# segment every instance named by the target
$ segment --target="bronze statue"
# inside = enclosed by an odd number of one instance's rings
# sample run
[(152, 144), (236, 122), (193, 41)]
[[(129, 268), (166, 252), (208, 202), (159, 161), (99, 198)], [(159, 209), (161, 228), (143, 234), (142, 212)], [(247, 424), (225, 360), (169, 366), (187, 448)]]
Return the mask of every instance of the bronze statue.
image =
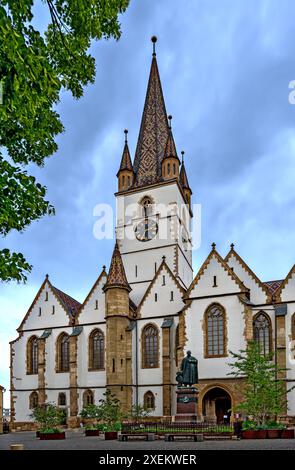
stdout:
[(191, 355), (191, 351), (187, 351), (187, 355), (186, 356), (182, 361), (180, 371), (177, 372), (176, 379), (178, 383), (179, 386), (190, 386), (194, 384), (198, 383), (198, 362), (196, 358)]

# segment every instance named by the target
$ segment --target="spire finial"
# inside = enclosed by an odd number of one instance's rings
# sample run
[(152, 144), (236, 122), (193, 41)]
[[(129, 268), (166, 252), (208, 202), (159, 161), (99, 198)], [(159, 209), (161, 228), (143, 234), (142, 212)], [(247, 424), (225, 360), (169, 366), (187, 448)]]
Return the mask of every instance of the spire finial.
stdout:
[(169, 126), (170, 130), (172, 126), (171, 127), (172, 115), (168, 115)]
[(164, 256), (163, 254), (162, 259), (165, 263), (166, 258), (165, 254)]
[(105, 270), (106, 272), (106, 266), (104, 264), (102, 268), (104, 272)]
[(49, 275), (47, 273), (46, 276), (45, 276), (47, 280), (49, 279)]
[(230, 247), (232, 251), (233, 249), (234, 251), (234, 245), (235, 247), (234, 243), (231, 243)]
[(151, 40), (153, 44), (153, 54), (154, 58), (156, 56), (155, 45), (157, 41), (157, 37), (156, 36), (152, 36), (151, 39)]
[(212, 246), (212, 250), (215, 251), (216, 245), (216, 244), (214, 241), (211, 246)]
[(125, 138), (125, 142), (127, 145), (127, 141), (128, 129), (126, 129), (124, 130)]
[(184, 162), (184, 155), (185, 153), (182, 149), (181, 153), (182, 157), (182, 166)]

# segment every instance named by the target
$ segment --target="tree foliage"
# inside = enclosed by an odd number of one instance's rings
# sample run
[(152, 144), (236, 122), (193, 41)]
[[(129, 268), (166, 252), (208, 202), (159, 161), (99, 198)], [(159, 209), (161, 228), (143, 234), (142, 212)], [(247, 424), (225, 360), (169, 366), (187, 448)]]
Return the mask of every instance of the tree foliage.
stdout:
[[(32, 163), (43, 167), (45, 159), (57, 151), (56, 136), (64, 130), (60, 117), (56, 109), (62, 89), (70, 91), (74, 98), (80, 98), (86, 85), (95, 81), (95, 61), (89, 52), (91, 41), (110, 38), (119, 39), (121, 33), (118, 15), (126, 10), (129, 0), (43, 0), (44, 12), (50, 11), (50, 20), (47, 28), (43, 35), (34, 25), (33, 10), (35, 0), (0, 0), (0, 78), (3, 100), (0, 106), (0, 232), (4, 237), (12, 230), (22, 231), (34, 220), (54, 213), (52, 206), (45, 198), (46, 188), (35, 182), (34, 178), (24, 170), (24, 166)], [(1, 250), (0, 255), (0, 280), (8, 281), (12, 279), (25, 281), (31, 267), (19, 254)]]
[(242, 389), (244, 397), (243, 402), (238, 405), (236, 409), (243, 412), (247, 415), (253, 417), (253, 421), (259, 426), (264, 426), (268, 420), (275, 420), (278, 415), (284, 413), (287, 407), (286, 394), (294, 388), (287, 390), (285, 381), (279, 378), (285, 370), (277, 366), (270, 355), (266, 356), (261, 354), (259, 344), (255, 341), (249, 342), (246, 350), (242, 350), (238, 353), (230, 352), (235, 361), (229, 364), (233, 371), (228, 374), (238, 378), (244, 377), (245, 383)]

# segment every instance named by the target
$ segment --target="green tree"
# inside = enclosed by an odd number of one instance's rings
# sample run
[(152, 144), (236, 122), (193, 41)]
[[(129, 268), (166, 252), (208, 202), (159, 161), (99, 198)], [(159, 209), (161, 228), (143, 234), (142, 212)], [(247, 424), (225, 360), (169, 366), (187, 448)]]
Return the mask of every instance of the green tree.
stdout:
[(255, 340), (248, 343), (246, 350), (242, 350), (238, 353), (230, 352), (235, 361), (229, 364), (232, 370), (229, 374), (237, 378), (244, 377), (245, 382), (242, 390), (244, 398), (243, 402), (238, 405), (236, 409), (243, 412), (247, 415), (252, 416), (255, 423), (259, 426), (264, 426), (268, 420), (276, 420), (277, 415), (284, 413), (287, 405), (286, 397), (286, 393), (290, 392), (294, 387), (287, 390), (285, 381), (279, 378), (285, 369), (279, 368), (272, 359), (271, 355), (265, 356), (261, 354), (259, 346)]
[(33, 411), (31, 415), (35, 422), (39, 424), (41, 432), (47, 432), (58, 431), (57, 426), (63, 423), (64, 417), (64, 410), (60, 409), (52, 403), (47, 403), (42, 406), (37, 406)]
[(104, 394), (103, 393), (104, 398), (99, 400), (99, 412), (101, 419), (104, 423), (104, 431), (116, 431), (120, 430), (122, 420), (127, 416), (123, 412), (121, 406), (120, 400), (115, 397), (108, 388)]
[[(46, 188), (35, 181), (24, 169), (30, 162), (43, 167), (45, 159), (57, 151), (56, 136), (64, 130), (56, 108), (62, 90), (69, 90), (75, 98), (80, 98), (86, 85), (95, 81), (95, 60), (88, 51), (92, 40), (113, 38), (118, 40), (121, 33), (118, 15), (126, 10), (129, 0), (42, 0), (44, 7), (50, 14), (50, 21), (44, 34), (37, 30), (33, 23), (33, 14), (34, 0), (0, 0), (0, 176), (0, 234), (4, 237), (13, 230), (22, 231), (33, 221), (45, 215), (54, 215), (54, 209), (46, 199)], [(0, 252), (0, 280), (7, 281), (13, 280), (25, 281), (32, 267), (21, 253), (12, 253), (5, 247)]]

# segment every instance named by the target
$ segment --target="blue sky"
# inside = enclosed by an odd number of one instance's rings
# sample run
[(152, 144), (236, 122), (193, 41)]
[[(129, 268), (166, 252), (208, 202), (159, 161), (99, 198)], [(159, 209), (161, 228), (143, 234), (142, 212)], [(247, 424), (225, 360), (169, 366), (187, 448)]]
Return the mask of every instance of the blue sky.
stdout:
[[(134, 155), (146, 89), (152, 50), (150, 38), (154, 33), (158, 36), (157, 55), (167, 111), (173, 115), (173, 131), (177, 148), (186, 150), (186, 165), (194, 202), (202, 204), (202, 245), (193, 255), (195, 271), (207, 255), (213, 240), (221, 254), (226, 254), (230, 243), (234, 242), (239, 253), (262, 280), (283, 279), (295, 261), (294, 239), (295, 205), (295, 106), (288, 102), (289, 82), (295, 79), (295, 46), (293, 33), (295, 12), (295, 2), (291, 0), (161, 0), (133, 0), (122, 18), (122, 37), (119, 42), (105, 40), (92, 45), (92, 50), (97, 62), (97, 76), (95, 84), (86, 88), (83, 99), (76, 101), (66, 91), (62, 95), (59, 110), (67, 132), (58, 137), (59, 151), (47, 161), (44, 169), (29, 168), (48, 189), (48, 197), (56, 209), (56, 215), (34, 223), (22, 234), (11, 234), (2, 242), (11, 249), (23, 252), (34, 267), (26, 285), (6, 284), (0, 286), (0, 383), (9, 389), (9, 355), (8, 342), (16, 337), (15, 331), (47, 273), (53, 284), (82, 302), (103, 266), (109, 262), (114, 242), (96, 240), (93, 236), (93, 207), (99, 203), (113, 204), (117, 182), (115, 177), (121, 157), (124, 139), (123, 130), (128, 127), (130, 152)], [(37, 22), (44, 22), (44, 12), (37, 10)]]

